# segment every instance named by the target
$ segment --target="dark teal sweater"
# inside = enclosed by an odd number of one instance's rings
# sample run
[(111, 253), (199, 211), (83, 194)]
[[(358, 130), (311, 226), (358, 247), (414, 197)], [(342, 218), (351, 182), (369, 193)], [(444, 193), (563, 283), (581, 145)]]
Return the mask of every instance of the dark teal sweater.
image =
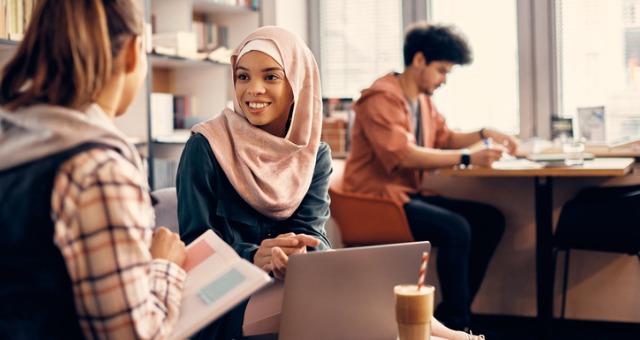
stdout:
[(318, 150), (313, 178), (308, 191), (300, 205), (290, 217), (281, 221), (274, 220), (261, 214), (242, 199), (232, 186), (216, 159), (206, 138), (200, 134), (193, 134), (186, 145), (181, 157), (177, 175), (178, 213), (181, 239), (188, 244), (209, 228), (213, 230), (225, 241), (232, 246), (241, 257), (253, 263), (253, 256), (262, 241), (289, 232), (306, 234), (317, 238), (320, 242), (319, 246), (311, 250), (322, 250), (332, 248), (327, 238), (324, 226), (329, 216), (329, 198), (328, 193), (329, 177), (332, 170), (330, 149), (327, 144), (321, 143)]

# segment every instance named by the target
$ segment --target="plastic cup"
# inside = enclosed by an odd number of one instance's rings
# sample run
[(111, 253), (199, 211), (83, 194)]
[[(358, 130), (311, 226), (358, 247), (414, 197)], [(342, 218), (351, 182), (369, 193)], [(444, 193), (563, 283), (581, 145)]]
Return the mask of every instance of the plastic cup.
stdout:
[(398, 329), (399, 340), (422, 340), (429, 339), (431, 335), (431, 322), (433, 314), (434, 296), (435, 287), (428, 285), (423, 285), (418, 291), (418, 286), (414, 284), (405, 284), (394, 286), (396, 318)]

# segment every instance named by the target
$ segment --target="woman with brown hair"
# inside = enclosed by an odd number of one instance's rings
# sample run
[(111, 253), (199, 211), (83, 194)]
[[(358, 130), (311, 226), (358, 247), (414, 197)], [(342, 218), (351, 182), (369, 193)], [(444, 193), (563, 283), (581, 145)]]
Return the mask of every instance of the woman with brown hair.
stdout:
[(142, 42), (143, 18), (139, 0), (39, 0), (29, 27), (15, 54), (4, 69), (0, 86), (0, 215), (0, 272), (0, 338), (117, 338), (164, 338), (169, 336), (177, 320), (185, 275), (183, 266), (186, 248), (177, 235), (162, 227), (153, 232), (154, 216), (144, 169), (137, 151), (114, 125), (113, 119), (126, 111), (146, 75), (147, 61)]

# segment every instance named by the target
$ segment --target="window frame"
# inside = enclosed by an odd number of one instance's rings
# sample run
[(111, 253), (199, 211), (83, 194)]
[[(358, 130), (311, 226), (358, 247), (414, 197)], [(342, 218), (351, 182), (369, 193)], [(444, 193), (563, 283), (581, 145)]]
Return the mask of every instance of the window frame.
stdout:
[[(516, 0), (517, 14), (517, 26), (519, 65), (520, 139), (524, 140), (535, 137), (539, 137), (547, 139), (551, 138), (551, 117), (558, 115), (557, 70), (555, 34), (555, 0)], [(403, 21), (404, 27), (419, 21), (430, 20), (431, 0), (402, 0)], [(322, 55), (320, 48), (319, 9), (319, 0), (308, 0), (309, 22), (309, 45), (320, 66)]]

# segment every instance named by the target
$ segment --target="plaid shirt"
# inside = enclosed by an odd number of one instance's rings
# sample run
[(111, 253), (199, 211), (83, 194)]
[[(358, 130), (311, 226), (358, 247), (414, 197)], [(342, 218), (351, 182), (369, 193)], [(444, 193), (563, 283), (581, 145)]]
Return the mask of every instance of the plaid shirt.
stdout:
[(178, 318), (181, 297), (186, 274), (178, 265), (163, 259), (151, 259), (150, 249), (154, 222), (154, 214), (144, 177), (134, 166), (115, 151), (108, 149), (95, 149), (76, 155), (61, 166), (55, 178), (52, 199), (53, 216), (55, 223), (55, 242), (62, 252), (72, 282), (76, 308), (82, 330), (88, 338), (126, 339), (131, 338), (168, 338)]

